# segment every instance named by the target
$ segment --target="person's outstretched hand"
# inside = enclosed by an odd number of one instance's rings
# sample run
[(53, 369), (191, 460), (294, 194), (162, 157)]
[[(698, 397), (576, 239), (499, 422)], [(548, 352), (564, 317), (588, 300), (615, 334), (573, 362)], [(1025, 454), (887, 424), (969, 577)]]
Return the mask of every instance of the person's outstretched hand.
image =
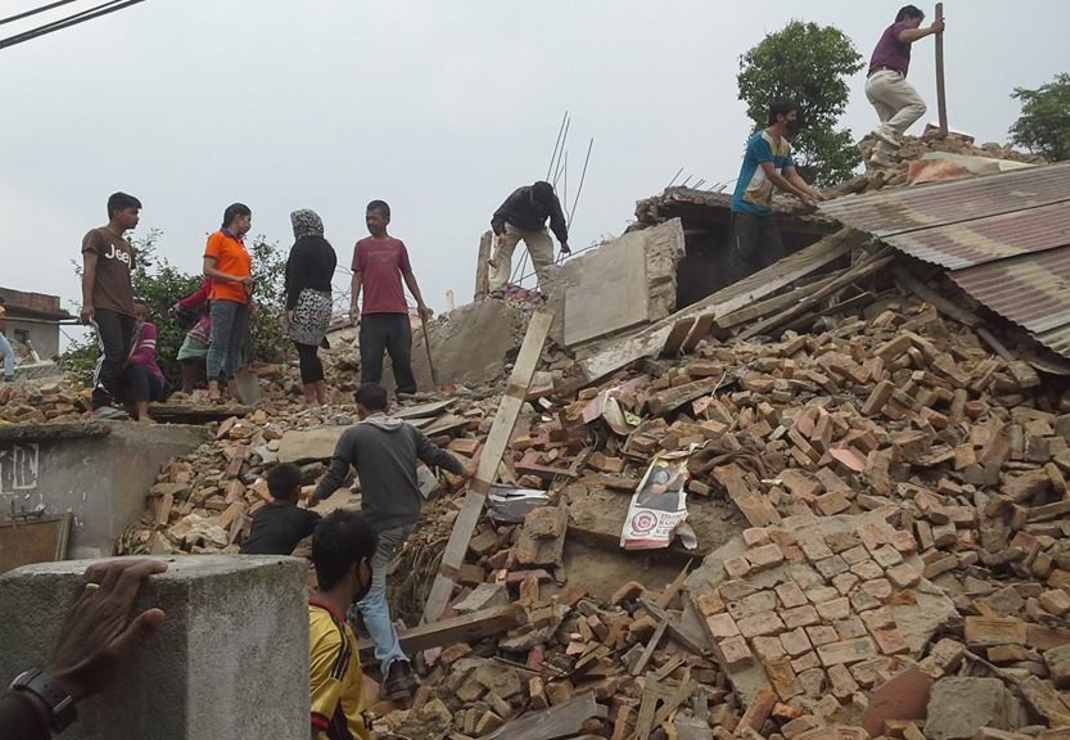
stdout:
[(167, 563), (157, 560), (131, 559), (104, 562), (90, 566), (85, 573), (86, 588), (67, 617), (52, 658), (44, 672), (63, 686), (75, 700), (83, 699), (102, 690), (131, 658), (136, 648), (155, 633), (165, 619), (165, 613), (157, 607), (132, 616), (134, 601), (142, 585), (150, 575), (167, 571)]

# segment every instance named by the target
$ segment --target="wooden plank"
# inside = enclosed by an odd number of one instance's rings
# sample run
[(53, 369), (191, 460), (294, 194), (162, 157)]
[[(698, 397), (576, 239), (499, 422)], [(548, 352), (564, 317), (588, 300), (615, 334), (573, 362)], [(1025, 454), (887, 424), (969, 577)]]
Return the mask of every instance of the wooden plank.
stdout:
[(469, 418), (451, 414), (438, 419), (421, 429), (425, 435), (430, 437), (465, 427), (473, 421)]
[(913, 274), (908, 268), (901, 264), (897, 264), (892, 269), (895, 280), (901, 289), (915, 293), (919, 298), (935, 307), (938, 311), (967, 326), (975, 327), (981, 323), (979, 317), (944, 297), (917, 278)]
[(716, 324), (719, 328), (728, 329), (759, 319), (772, 313), (786, 309), (830, 282), (844, 271), (837, 271), (827, 277), (763, 301), (758, 302), (717, 319)]
[(664, 635), (668, 626), (669, 619), (666, 614), (660, 619), (653, 635), (652, 635), (639, 659), (632, 668), (631, 674), (637, 677), (642, 675)]
[(736, 311), (778, 291), (799, 279), (816, 271), (847, 254), (868, 237), (863, 233), (849, 228), (845, 228), (732, 285), (728, 286), (700, 301), (628, 337), (616, 337), (611, 341), (578, 352), (578, 361), (589, 382), (595, 382), (640, 359), (657, 355), (665, 345), (666, 340), (676, 322), (688, 317), (693, 318), (712, 312), (716, 318)]
[(493, 232), (488, 230), (481, 236), (477, 260), (477, 267), (475, 281), (475, 287), (474, 300), (478, 301), (489, 295), (489, 264), (492, 254), (493, 238), (494, 240)]
[(477, 474), (467, 493), (456, 521), (426, 602), (423, 617), (425, 623), (433, 622), (441, 616), (452, 595), (456, 573), (464, 562), (469, 543), (483, 509), (486, 497), (495, 480), (498, 468), (507, 448), (553, 320), (553, 312), (540, 310), (532, 316), (523, 342), (480, 458)]
[(608, 714), (607, 709), (597, 703), (594, 692), (585, 692), (565, 703), (542, 711), (524, 716), (512, 721), (489, 736), (486, 740), (554, 740), (575, 735), (581, 732), (583, 724), (586, 720), (594, 717), (603, 718)]
[(665, 357), (672, 357), (677, 355), (690, 333), (696, 322), (695, 318), (686, 318), (677, 322), (672, 328), (659, 355)]
[[(472, 642), (505, 632), (521, 625), (526, 617), (523, 608), (516, 604), (510, 605), (485, 609), (435, 623), (400, 631), (398, 636), (401, 647), (409, 655), (432, 648), (446, 646), (460, 642)], [(369, 638), (359, 640), (359, 647), (362, 663), (366, 666), (374, 663), (374, 641)]]
[(404, 406), (398, 407), (392, 410), (392, 416), (399, 419), (406, 420), (423, 419), (435, 416), (449, 408), (456, 403), (456, 399), (449, 399), (441, 401), (427, 403), (411, 406)]
[[(937, 35), (935, 44), (936, 60), (936, 76), (939, 124), (941, 132), (946, 136), (949, 128), (946, 98), (945, 70), (944, 59), (944, 36), (942, 32)], [(936, 20), (944, 21), (944, 11), (943, 2), (937, 2), (935, 9)]]
[(0, 574), (25, 565), (63, 560), (66, 556), (67, 546), (73, 515), (68, 513), (60, 516), (17, 520), (0, 524)]
[(708, 337), (715, 323), (716, 317), (712, 312), (699, 317), (690, 333), (682, 346), (680, 351), (685, 354), (692, 353), (701, 340)]
[(890, 248), (885, 249), (847, 271), (842, 275), (789, 309), (753, 325), (736, 336), (739, 340), (744, 340), (768, 332), (785, 323), (816, 308), (819, 302), (850, 284), (869, 276), (886, 267), (896, 259)]
[(682, 569), (673, 582), (666, 586), (663, 592), (655, 599), (654, 603), (660, 608), (665, 609), (669, 607), (675, 597), (682, 587), (689, 573), (689, 569), (691, 565), (690, 560)]

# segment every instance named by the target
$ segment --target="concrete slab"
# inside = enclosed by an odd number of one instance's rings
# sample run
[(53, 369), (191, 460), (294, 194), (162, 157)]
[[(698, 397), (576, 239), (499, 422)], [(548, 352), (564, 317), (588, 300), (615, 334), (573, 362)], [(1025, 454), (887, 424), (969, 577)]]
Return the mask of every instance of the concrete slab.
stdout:
[[(138, 598), (136, 610), (158, 605), (168, 616), (159, 634), (140, 651), (134, 664), (109, 689), (79, 706), (79, 720), (62, 735), (73, 740), (136, 738), (143, 740), (249, 740), (307, 737), (309, 704), (307, 586), (307, 564), (294, 558), (264, 557), (194, 556), (168, 559), (169, 572), (154, 577)], [(83, 588), (82, 574), (91, 561), (69, 561), (21, 568), (0, 577), (0, 672), (5, 682), (23, 670), (43, 665), (49, 656), (69, 610)]]
[(575, 284), (567, 286), (565, 293), (564, 339), (566, 346), (572, 346), (647, 322), (649, 318), (649, 299), (647, 287), (646, 252), (647, 232), (632, 232), (600, 248), (582, 259), (583, 268), (577, 276)]
[(279, 441), (279, 448), (276, 454), (280, 463), (291, 463), (330, 459), (342, 434), (349, 426), (328, 426), (304, 430), (295, 430), (287, 431)]
[[(508, 355), (519, 347), (526, 329), (530, 312), (525, 312), (505, 301), (489, 299), (461, 307), (429, 323), (427, 327), (436, 373), (441, 384), (459, 384), (475, 387), (501, 376)], [(419, 389), (428, 390), (434, 388), (421, 328), (413, 332), (412, 353), (413, 370)], [(384, 371), (384, 386), (392, 390), (394, 386), (392, 371)]]
[(173, 425), (140, 425), (130, 421), (57, 425), (22, 425), (0, 438), (0, 513), (41, 511), (45, 515), (73, 514), (74, 522), (68, 552), (71, 557), (100, 557), (112, 554), (115, 543), (129, 525), (138, 520), (144, 511), (146, 491), (153, 485), (160, 467), (172, 458), (186, 454), (209, 439), (209, 431), (201, 427)]

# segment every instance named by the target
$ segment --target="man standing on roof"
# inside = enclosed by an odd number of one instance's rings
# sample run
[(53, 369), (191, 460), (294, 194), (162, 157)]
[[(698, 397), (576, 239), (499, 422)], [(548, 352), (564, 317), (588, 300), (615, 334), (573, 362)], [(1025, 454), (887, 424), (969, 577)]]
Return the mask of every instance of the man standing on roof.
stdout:
[(898, 12), (895, 23), (885, 30), (872, 55), (865, 91), (868, 99), (877, 111), (881, 124), (873, 133), (878, 142), (870, 159), (871, 164), (882, 166), (893, 166), (892, 154), (902, 145), (905, 132), (926, 113), (926, 105), (913, 86), (906, 81), (910, 63), (912, 44), (928, 36), (944, 33), (945, 23), (939, 19), (925, 29), (919, 28), (925, 13), (913, 5), (906, 5)]
[(807, 184), (796, 169), (788, 138), (798, 130), (798, 105), (792, 101), (778, 101), (769, 106), (768, 127), (754, 134), (749, 140), (731, 206), (732, 222), (729, 267), (731, 281), (735, 282), (783, 258), (784, 254), (780, 233), (772, 205), (774, 189), (793, 195), (809, 205), (824, 198), (821, 193)]
[(539, 181), (530, 186), (523, 186), (512, 193), (493, 215), (492, 228), (496, 236), (496, 253), (491, 263), (490, 287), (492, 297), (502, 297), (512, 272), (512, 256), (518, 242), (522, 240), (527, 248), (535, 269), (540, 289), (545, 293), (549, 285), (550, 269), (553, 263), (553, 244), (546, 227), (546, 220), (550, 219), (550, 228), (560, 243), (561, 255), (572, 254), (568, 244), (567, 225), (560, 202), (549, 182)]
[(96, 333), (100, 352), (95, 372), (92, 405), (94, 415), (100, 418), (122, 418), (126, 415), (118, 405), (122, 401), (124, 364), (132, 341), (136, 320), (131, 275), (135, 265), (135, 251), (124, 235), (138, 225), (141, 203), (136, 197), (118, 191), (110, 196), (107, 203), (109, 221), (105, 226), (91, 229), (82, 240), (82, 306), (80, 312), (81, 322), (92, 325)]
[[(361, 366), (361, 384), (380, 383), (385, 352), (389, 352), (398, 394), (413, 395), (418, 391), (411, 363), (412, 332), (407, 302), (402, 284), (403, 280), (416, 301), (419, 314), (424, 322), (434, 314), (426, 305), (411, 266), (405, 242), (391, 236), (387, 230), (391, 217), (390, 206), (383, 200), (374, 200), (366, 207), (366, 226), (371, 236), (357, 242), (353, 252), (350, 315), (353, 320), (359, 320), (359, 347)], [(363, 289), (364, 295), (363, 307), (358, 303)]]

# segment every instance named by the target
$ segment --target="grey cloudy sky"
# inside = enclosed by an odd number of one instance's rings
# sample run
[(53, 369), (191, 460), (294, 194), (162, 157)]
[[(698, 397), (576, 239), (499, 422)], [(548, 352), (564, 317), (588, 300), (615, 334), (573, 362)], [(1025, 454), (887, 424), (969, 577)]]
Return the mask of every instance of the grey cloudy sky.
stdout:
[[(793, 18), (840, 26), (866, 57), (901, 3), (870, 0), (664, 0), (544, 0), (534, 4), (499, 0), (309, 0), (303, 3), (244, 0), (149, 0), (128, 10), (0, 52), (0, 285), (80, 298), (71, 265), (86, 229), (104, 222), (106, 196), (118, 188), (140, 196), (145, 206), (138, 235), (153, 227), (163, 230), (161, 253), (183, 269), (198, 270), (206, 233), (217, 228), (223, 208), (235, 199), (251, 204), (256, 232), (290, 246), (289, 211), (302, 206), (318, 210), (344, 265), (355, 239), (364, 235), (363, 207), (370, 198), (384, 198), (394, 206), (393, 233), (406, 240), (428, 303), (441, 311), (448, 288), (464, 303), (471, 295), (478, 238), (498, 204), (514, 187), (544, 177), (563, 110), (571, 111), (570, 198), (589, 136), (597, 138), (586, 186), (573, 227), (573, 249), (624, 230), (637, 200), (660, 191), (679, 168), (712, 182), (734, 180), (747, 128), (735, 81), (739, 54)], [(1041, 84), (1066, 69), (1065, 28), (1070, 9), (1065, 0), (948, 0), (947, 65), (951, 123), (985, 140), (1002, 140), (1019, 112), (1011, 88)], [(918, 45), (911, 77), (935, 111), (932, 39)], [(874, 125), (860, 73), (852, 82), (853, 95), (845, 122), (859, 137)], [(40, 4), (45, 0), (5, 0), (0, 6), (3, 17)]]

